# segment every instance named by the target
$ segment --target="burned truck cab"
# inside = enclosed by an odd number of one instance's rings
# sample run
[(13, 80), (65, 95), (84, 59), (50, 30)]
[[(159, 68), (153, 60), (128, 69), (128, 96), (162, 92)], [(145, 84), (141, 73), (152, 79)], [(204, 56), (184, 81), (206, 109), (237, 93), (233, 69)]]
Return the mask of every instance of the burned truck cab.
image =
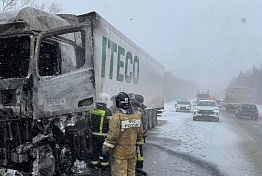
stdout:
[(56, 173), (60, 174), (68, 172), (76, 158), (82, 159), (86, 157), (90, 143), (89, 130), (87, 116), (88, 111), (95, 108), (95, 99), (94, 74), (92, 60), (93, 53), (92, 48), (92, 31), (87, 23), (83, 25), (77, 24), (73, 25), (56, 15), (51, 14), (32, 8), (25, 8), (19, 11), (6, 12), (0, 13), (0, 173), (4, 173), (8, 169), (13, 169), (18, 171), (35, 175), (52, 175)]

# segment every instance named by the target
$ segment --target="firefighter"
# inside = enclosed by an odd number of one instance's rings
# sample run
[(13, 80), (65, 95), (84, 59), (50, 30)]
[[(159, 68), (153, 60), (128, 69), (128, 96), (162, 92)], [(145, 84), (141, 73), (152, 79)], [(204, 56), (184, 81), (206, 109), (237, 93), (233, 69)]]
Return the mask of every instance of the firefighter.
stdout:
[(115, 103), (115, 99), (116, 95), (115, 95), (113, 96), (112, 96), (110, 100), (111, 100), (113, 104), (112, 105), (111, 107), (110, 105), (110, 109), (112, 113), (112, 114), (116, 114), (114, 113), (118, 110)]
[(107, 156), (103, 156), (103, 158), (100, 163), (99, 157), (102, 155), (102, 149), (103, 143), (106, 137), (107, 133), (109, 129), (109, 119), (111, 118), (112, 114), (110, 110), (105, 106), (107, 106), (107, 102), (110, 100), (110, 96), (106, 93), (101, 93), (99, 96), (97, 103), (97, 109), (89, 111), (90, 117), (91, 129), (93, 134), (92, 135), (92, 148), (91, 163), (94, 168), (98, 168), (99, 165), (103, 168), (107, 167), (109, 164), (109, 157)]
[[(143, 101), (141, 99), (142, 96), (137, 94), (135, 95), (131, 93), (127, 95), (130, 95), (132, 107), (137, 114), (138, 114), (141, 119), (143, 126), (144, 133), (143, 133), (145, 136), (146, 128), (146, 116), (144, 110), (142, 109), (141, 102), (143, 103)], [(143, 169), (143, 165), (144, 159), (143, 152), (144, 136), (138, 144), (136, 144), (136, 160), (137, 158), (136, 164), (136, 168), (139, 169)]]
[(111, 153), (112, 158), (111, 163), (111, 172), (112, 176), (135, 176), (135, 171), (136, 159), (135, 155), (136, 151), (136, 143), (140, 142), (143, 136), (143, 128), (141, 120), (139, 116), (135, 113), (131, 106), (130, 98), (125, 92), (121, 92), (115, 97), (116, 105), (118, 110), (113, 116), (110, 120), (109, 131), (106, 139), (103, 145), (103, 153), (107, 152)]
[(146, 133), (147, 129), (147, 118), (145, 109), (148, 107), (143, 104), (144, 100), (144, 97), (143, 96), (139, 94), (135, 94), (134, 97), (135, 95), (135, 99), (138, 104), (138, 108), (139, 110), (142, 114), (141, 118), (143, 125), (144, 133)]

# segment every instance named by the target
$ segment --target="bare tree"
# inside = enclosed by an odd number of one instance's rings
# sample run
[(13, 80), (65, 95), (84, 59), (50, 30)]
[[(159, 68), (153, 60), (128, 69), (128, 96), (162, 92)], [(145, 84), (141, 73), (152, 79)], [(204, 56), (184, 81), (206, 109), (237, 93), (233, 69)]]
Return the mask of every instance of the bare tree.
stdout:
[(61, 4), (57, 3), (56, 2), (55, 0), (51, 2), (49, 1), (41, 1), (41, 2), (38, 0), (0, 0), (0, 11), (4, 11), (20, 9), (26, 7), (33, 7), (42, 10), (47, 11), (51, 13), (57, 13), (61, 11)]

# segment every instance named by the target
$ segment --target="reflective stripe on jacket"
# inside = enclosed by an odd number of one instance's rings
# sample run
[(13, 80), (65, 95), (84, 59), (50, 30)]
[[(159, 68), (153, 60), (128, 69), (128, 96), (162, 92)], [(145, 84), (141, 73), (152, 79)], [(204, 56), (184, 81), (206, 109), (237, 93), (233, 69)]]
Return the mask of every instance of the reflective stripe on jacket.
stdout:
[(136, 143), (141, 141), (141, 140), (143, 136), (143, 128), (142, 123), (140, 118), (136, 113), (134, 114), (125, 114), (121, 112), (117, 111), (110, 120), (109, 133), (108, 131), (107, 137), (103, 145), (103, 150), (105, 151), (109, 151), (111, 150), (114, 156), (117, 157), (122, 157), (127, 158), (134, 157), (135, 155), (136, 147)]
[(104, 105), (99, 104), (101, 105), (97, 107), (99, 108), (98, 109), (92, 110), (89, 111), (90, 117), (91, 129), (94, 135), (96, 135), (105, 136), (107, 133), (109, 129), (109, 119), (110, 119), (112, 115), (109, 109)]

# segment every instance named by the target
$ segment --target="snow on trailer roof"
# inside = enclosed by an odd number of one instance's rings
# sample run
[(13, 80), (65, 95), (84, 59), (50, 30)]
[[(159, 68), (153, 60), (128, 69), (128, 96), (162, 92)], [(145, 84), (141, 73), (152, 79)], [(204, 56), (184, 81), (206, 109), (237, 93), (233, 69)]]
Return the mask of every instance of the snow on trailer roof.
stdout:
[[(0, 13), (0, 25), (9, 24), (24, 23), (28, 25), (30, 27), (26, 30), (33, 31), (48, 31), (55, 28), (60, 27), (67, 26), (71, 25), (67, 21), (60, 17), (56, 15), (37, 9), (29, 7), (27, 7), (20, 10), (11, 11), (3, 12)], [(9, 32), (12, 33), (11, 29)]]

